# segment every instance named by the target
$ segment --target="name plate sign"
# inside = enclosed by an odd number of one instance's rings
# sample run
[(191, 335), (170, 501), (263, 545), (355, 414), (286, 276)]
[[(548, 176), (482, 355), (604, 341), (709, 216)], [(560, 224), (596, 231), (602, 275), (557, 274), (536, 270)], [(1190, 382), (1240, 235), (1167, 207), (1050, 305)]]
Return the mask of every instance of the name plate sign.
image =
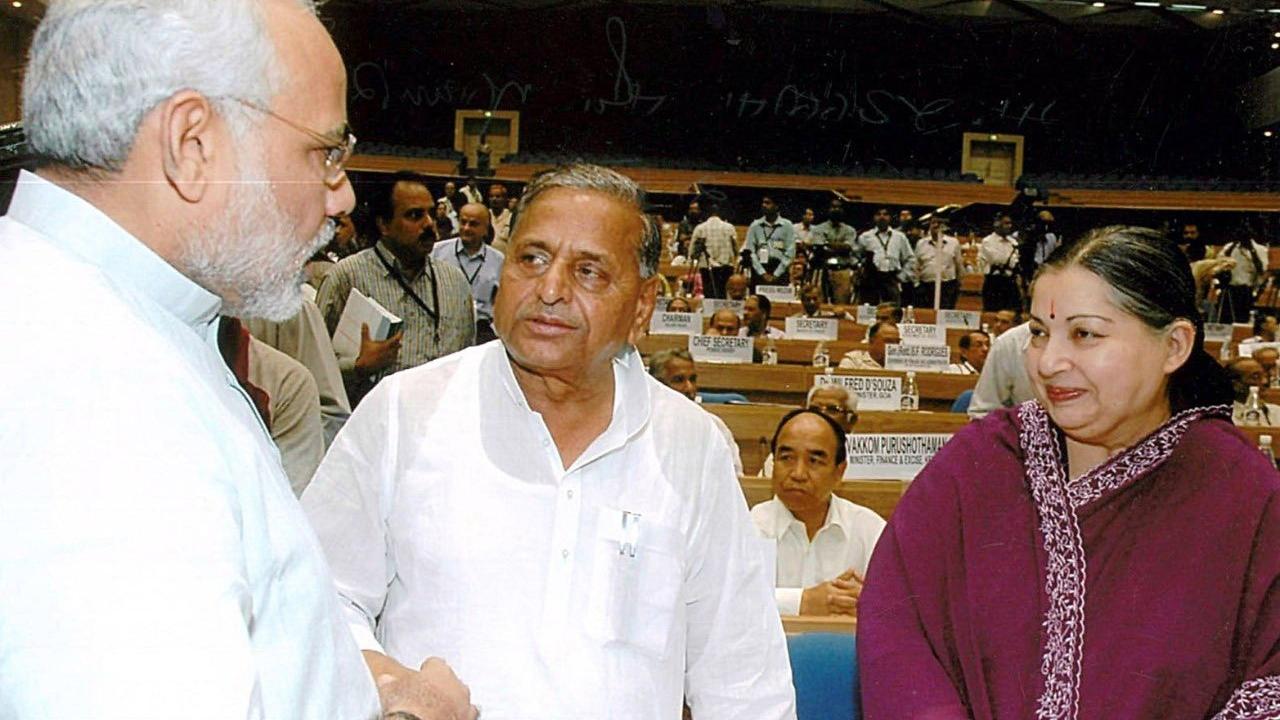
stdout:
[(868, 303), (857, 306), (856, 320), (857, 324), (868, 325), (874, 324), (876, 320), (875, 314), (876, 308)]
[(951, 434), (939, 433), (922, 434), (852, 434), (847, 437), (847, 451), (848, 461), (844, 479), (912, 480), (950, 438)]
[(1263, 348), (1272, 348), (1280, 352), (1280, 342), (1257, 342), (1253, 343), (1241, 343), (1239, 346), (1239, 357), (1252, 357), (1254, 353)]
[(747, 364), (752, 363), (753, 339), (743, 337), (727, 336), (694, 335), (689, 337), (688, 350), (696, 362)]
[(744, 301), (721, 299), (708, 299), (703, 299), (702, 306), (702, 313), (704, 317), (711, 317), (718, 311), (722, 309), (729, 309), (734, 311), (737, 316), (742, 317), (744, 310)]
[(898, 327), (901, 339), (901, 344), (908, 345), (946, 345), (946, 328), (935, 324), (901, 323)]
[(785, 331), (788, 339), (828, 341), (834, 341), (838, 339), (839, 321), (835, 318), (810, 318), (802, 316), (787, 316), (785, 320)]
[(858, 409), (865, 410), (897, 411), (901, 409), (901, 394), (902, 378), (898, 376), (871, 376), (820, 374), (814, 376), (814, 386), (819, 387), (832, 385), (844, 387), (859, 397)]
[(701, 333), (703, 318), (699, 313), (671, 312), (661, 311), (652, 313), (649, 329), (650, 334), (665, 335), (697, 335)]
[(799, 302), (799, 298), (795, 288), (789, 285), (762, 285), (756, 286), (756, 293), (768, 298), (773, 303), (792, 303)]
[(922, 345), (888, 344), (885, 348), (885, 368), (891, 370), (926, 372), (944, 372), (950, 364), (950, 349), (944, 345)]
[(1204, 323), (1205, 341), (1226, 342), (1231, 341), (1233, 333), (1233, 324), (1211, 323)]
[(938, 317), (939, 324), (946, 328), (961, 328), (980, 329), (981, 325), (981, 313), (976, 311), (968, 311), (948, 309), (939, 310)]

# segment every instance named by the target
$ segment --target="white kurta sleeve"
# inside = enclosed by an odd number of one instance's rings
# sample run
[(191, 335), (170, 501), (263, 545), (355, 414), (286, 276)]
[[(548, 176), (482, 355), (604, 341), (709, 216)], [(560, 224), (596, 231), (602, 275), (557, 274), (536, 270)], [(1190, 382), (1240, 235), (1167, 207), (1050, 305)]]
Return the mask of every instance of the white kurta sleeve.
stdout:
[(780, 615), (795, 616), (800, 615), (800, 609), (804, 588), (784, 588), (780, 587), (775, 589), (775, 601)]
[[(182, 394), (116, 388), (91, 370), (67, 385), (86, 392), (95, 387), (99, 404), (133, 403), (128, 421), (102, 422), (103, 412), (86, 411), (84, 400), (12, 386), (0, 411), (0, 646), (0, 718), (93, 718), (97, 720), (145, 720), (176, 717), (262, 718), (262, 693), (249, 633), (253, 603), (242, 535), (243, 502), (233, 478), (258, 470), (226, 465), (202, 418), (179, 412), (149, 412), (148, 408), (181, 408)], [(171, 378), (158, 378), (155, 388), (173, 387)]]
[(686, 693), (693, 715), (701, 720), (767, 720), (795, 718), (795, 701), (785, 640), (773, 593), (775, 570), (770, 564), (763, 542), (751, 520), (730, 459), (730, 450), (718, 432), (708, 446), (693, 528), (690, 534), (685, 596), (687, 604)]
[(396, 403), (390, 388), (396, 384), (395, 378), (388, 378), (379, 384), (359, 405), (335, 440), (301, 499), (302, 505), (321, 543), (339, 594), (341, 607), (359, 648), (384, 653), (375, 633), (375, 621), (382, 611), (389, 587), (395, 576), (395, 567), (388, 543), (386, 519), (394, 480), (394, 459), (397, 449)]

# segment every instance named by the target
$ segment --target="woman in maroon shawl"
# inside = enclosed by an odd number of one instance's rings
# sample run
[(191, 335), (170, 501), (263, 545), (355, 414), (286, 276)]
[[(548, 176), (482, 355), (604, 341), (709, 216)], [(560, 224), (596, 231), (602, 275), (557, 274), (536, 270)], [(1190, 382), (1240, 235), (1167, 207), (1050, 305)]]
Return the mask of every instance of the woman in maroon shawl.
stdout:
[(1190, 271), (1173, 246), (1153, 232), (1132, 227), (1098, 230), (1050, 260), (1035, 281), (1026, 367), (1038, 399), (991, 415), (958, 433), (915, 480), (897, 508), (873, 555), (859, 606), (858, 653), (866, 718), (1160, 718), (1280, 718), (1280, 476), (1229, 422), (1231, 388), (1222, 370), (1205, 351)]

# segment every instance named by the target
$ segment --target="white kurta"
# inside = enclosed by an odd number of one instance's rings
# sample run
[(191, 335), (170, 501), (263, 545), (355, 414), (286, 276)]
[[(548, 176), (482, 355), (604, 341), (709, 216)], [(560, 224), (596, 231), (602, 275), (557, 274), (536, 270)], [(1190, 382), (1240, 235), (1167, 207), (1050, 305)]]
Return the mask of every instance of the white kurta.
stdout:
[(792, 718), (795, 710), (784, 638), (773, 603), (768, 551), (754, 533), (730, 459), (729, 443), (704, 411), (648, 376), (634, 349), (615, 361), (615, 402), (611, 424), (566, 471), (541, 416), (529, 409), (499, 340), (388, 377), (361, 403), (328, 454), (302, 500), (330, 559), (357, 641), (414, 667), (430, 656), (443, 657), (469, 687), (486, 720), (527, 719), (678, 718), (685, 694), (698, 720)]
[(218, 299), (180, 274), (86, 201), (30, 174), (22, 173), (7, 219), (0, 219), (0, 398), (0, 718), (81, 718), (135, 720), (155, 718), (370, 718), (379, 713), (374, 685), (342, 619), (320, 547), (295, 499), (259, 416), (221, 359), (216, 346)]
[(752, 507), (751, 515), (760, 535), (777, 543), (776, 601), (780, 614), (799, 615), (803, 590), (833, 579), (851, 568), (864, 577), (869, 559), (887, 522), (871, 509), (858, 505), (836, 495), (832, 495), (826, 520), (810, 542), (804, 523), (795, 518), (780, 499), (776, 497)]

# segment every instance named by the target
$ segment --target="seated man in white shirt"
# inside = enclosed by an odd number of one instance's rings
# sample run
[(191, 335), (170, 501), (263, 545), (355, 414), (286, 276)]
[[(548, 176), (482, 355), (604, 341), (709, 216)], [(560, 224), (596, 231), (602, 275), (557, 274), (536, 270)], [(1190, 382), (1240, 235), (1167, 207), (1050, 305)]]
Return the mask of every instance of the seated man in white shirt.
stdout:
[[(1245, 417), (1246, 404), (1252, 387), (1258, 387), (1260, 393), (1267, 388), (1267, 379), (1264, 369), (1258, 361), (1249, 357), (1238, 357), (1225, 365), (1232, 382), (1234, 397), (1232, 412), (1232, 421), (1237, 425), (1247, 425)], [(1280, 425), (1280, 406), (1261, 401), (1262, 421), (1258, 424), (1266, 426)]]
[(731, 458), (736, 449), (704, 411), (649, 376), (633, 343), (645, 334), (656, 300), (661, 239), (637, 184), (605, 167), (574, 164), (535, 174), (520, 201), (493, 313), (499, 340), (384, 378), (354, 412), (302, 499), (330, 563), (347, 620), (375, 675), (396, 675), (432, 656), (444, 658), (467, 684), (487, 719), (675, 718), (685, 699), (698, 720), (788, 720), (796, 716), (783, 630), (772, 597), (771, 567), (744, 505)]
[(877, 322), (871, 326), (868, 340), (869, 350), (851, 350), (842, 357), (839, 364), (840, 369), (883, 369), (885, 360), (885, 346), (891, 343), (895, 344), (900, 342), (900, 333), (897, 325), (892, 322)]
[(751, 515), (763, 537), (777, 540), (777, 569), (775, 599), (781, 615), (856, 615), (857, 601), (871, 554), (886, 523), (877, 513), (832, 494), (843, 477), (846, 466), (846, 435), (838, 423), (814, 409), (797, 409), (783, 417), (770, 445), (776, 458), (772, 475), (774, 498), (752, 508)]
[(971, 375), (980, 374), (990, 350), (990, 338), (988, 334), (980, 330), (976, 330), (967, 333), (958, 340), (958, 349), (961, 361), (957, 363), (950, 364), (946, 372), (952, 374), (964, 374)]

